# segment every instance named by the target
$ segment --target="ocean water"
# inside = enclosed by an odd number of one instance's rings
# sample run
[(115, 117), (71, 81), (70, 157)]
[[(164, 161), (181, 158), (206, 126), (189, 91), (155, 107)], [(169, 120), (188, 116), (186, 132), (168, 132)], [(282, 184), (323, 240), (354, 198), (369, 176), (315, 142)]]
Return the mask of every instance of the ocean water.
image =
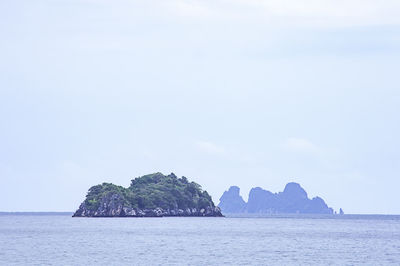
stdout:
[(71, 218), (69, 214), (47, 215), (22, 214), (18, 215), (0, 214), (0, 265), (226, 265), (324, 265), (328, 264), (347, 265), (400, 265), (400, 216), (395, 216), (303, 216), (282, 216), (247, 218), (240, 217), (212, 218)]

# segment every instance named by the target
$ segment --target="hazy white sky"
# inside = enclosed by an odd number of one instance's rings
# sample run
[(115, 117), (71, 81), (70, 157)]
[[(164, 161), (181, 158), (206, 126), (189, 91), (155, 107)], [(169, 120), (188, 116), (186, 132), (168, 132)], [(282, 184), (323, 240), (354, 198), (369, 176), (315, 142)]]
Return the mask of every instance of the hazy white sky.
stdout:
[(251, 187), (260, 186), (273, 192), (282, 191), (288, 181), (298, 181), (311, 196), (319, 195), (336, 210), (341, 207), (348, 213), (400, 213), (400, 115), (399, 67), (400, 63), (400, 0), (226, 0), (194, 1), (172, 0), (147, 1), (54, 0), (24, 1), (2, 0), (0, 7), (0, 211), (74, 211), (83, 199), (89, 186), (105, 181), (127, 186), (131, 178), (158, 171), (183, 175), (203, 185), (217, 203), (222, 193), (232, 185), (239, 185), (245, 200)]

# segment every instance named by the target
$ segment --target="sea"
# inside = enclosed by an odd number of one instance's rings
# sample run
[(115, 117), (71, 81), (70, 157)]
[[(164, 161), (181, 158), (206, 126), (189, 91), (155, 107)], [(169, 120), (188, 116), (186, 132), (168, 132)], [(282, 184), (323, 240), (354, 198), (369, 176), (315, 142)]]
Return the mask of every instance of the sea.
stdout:
[(241, 216), (230, 216), (222, 218), (182, 217), (146, 218), (71, 218), (72, 213), (0, 213), (0, 265), (400, 265), (400, 216), (360, 215), (329, 216), (309, 215), (277, 215), (245, 217)]

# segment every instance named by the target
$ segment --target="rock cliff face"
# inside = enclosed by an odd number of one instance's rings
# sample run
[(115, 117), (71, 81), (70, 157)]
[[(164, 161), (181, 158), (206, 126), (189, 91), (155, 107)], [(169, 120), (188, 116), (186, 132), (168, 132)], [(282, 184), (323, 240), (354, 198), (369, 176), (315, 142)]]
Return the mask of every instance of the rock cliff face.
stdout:
[[(258, 187), (251, 189), (249, 196), (248, 202), (241, 202), (238, 198), (242, 199), (239, 194), (239, 188), (234, 187), (235, 194), (229, 192), (232, 187), (226, 192), (223, 195), (220, 199), (220, 204), (218, 205), (224, 213), (249, 213), (290, 214), (294, 213), (311, 214), (333, 214), (333, 209), (328, 207), (322, 198), (318, 197), (311, 199), (309, 199), (305, 190), (298, 183), (288, 183), (283, 192), (273, 193)], [(227, 194), (226, 193), (232, 197), (223, 196)]]
[(125, 188), (108, 183), (104, 183), (90, 188), (85, 200), (74, 214), (73, 217), (152, 217), (175, 216), (201, 216), (216, 217), (223, 216), (219, 207), (215, 206), (211, 198), (207, 192), (202, 190), (200, 185), (193, 182), (189, 182), (185, 177), (178, 178), (173, 174), (166, 176), (160, 173), (157, 173), (133, 179), (130, 188)]

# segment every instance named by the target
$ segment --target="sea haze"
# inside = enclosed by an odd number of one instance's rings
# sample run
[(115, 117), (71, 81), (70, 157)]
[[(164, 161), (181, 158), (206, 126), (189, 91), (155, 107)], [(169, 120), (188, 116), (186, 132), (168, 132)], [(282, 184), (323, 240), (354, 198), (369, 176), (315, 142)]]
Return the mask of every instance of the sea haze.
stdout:
[(18, 264), (23, 265), (79, 265), (83, 264), (110, 265), (169, 265), (173, 264), (186, 265), (241, 265), (246, 264), (259, 265), (272, 264), (281, 265), (300, 264), (315, 265), (338, 264), (389, 264), (398, 265), (400, 261), (400, 216), (369, 216), (357, 215), (331, 216), (307, 215), (265, 216), (261, 218), (203, 218), (185, 217), (157, 218), (71, 218), (70, 214), (51, 213), (36, 215), (32, 213), (28, 214), (2, 213), (0, 217), (0, 252), (1, 264), (8, 265)]

